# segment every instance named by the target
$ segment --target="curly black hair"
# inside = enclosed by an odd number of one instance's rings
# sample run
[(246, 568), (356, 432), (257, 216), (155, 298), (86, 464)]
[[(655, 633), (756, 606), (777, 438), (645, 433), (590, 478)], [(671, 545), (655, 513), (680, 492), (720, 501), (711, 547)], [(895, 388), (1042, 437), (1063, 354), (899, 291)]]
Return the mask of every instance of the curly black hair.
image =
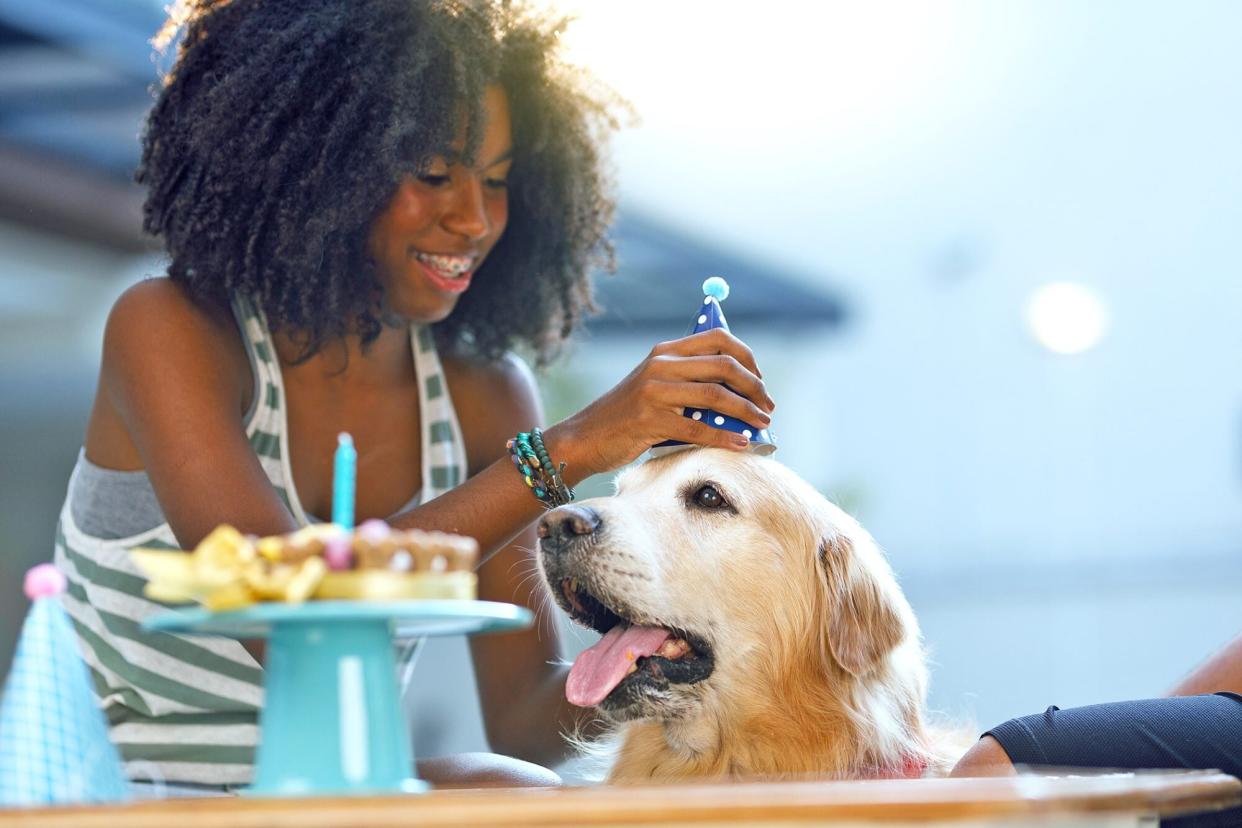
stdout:
[(450, 146), (465, 115), (467, 161), (479, 147), (485, 87), (498, 83), (509, 97), (514, 148), (507, 228), (449, 317), (434, 327), (441, 347), (492, 359), (517, 346), (528, 346), (540, 365), (552, 358), (592, 305), (589, 273), (613, 265), (607, 230), (614, 207), (601, 155), (602, 142), (616, 126), (616, 100), (559, 60), (557, 44), (565, 23), (522, 8), (468, 0), (181, 0), (161, 36), (182, 34), (176, 57), (147, 120), (137, 181), (148, 186), (143, 228), (162, 239), (170, 256), (169, 275), (198, 300), (221, 302), (238, 293), (253, 297), (276, 330), (296, 332), (308, 358), (332, 338), (360, 329), (366, 343), (379, 334), (382, 291), (366, 247), (369, 226), (406, 176), (416, 174)]

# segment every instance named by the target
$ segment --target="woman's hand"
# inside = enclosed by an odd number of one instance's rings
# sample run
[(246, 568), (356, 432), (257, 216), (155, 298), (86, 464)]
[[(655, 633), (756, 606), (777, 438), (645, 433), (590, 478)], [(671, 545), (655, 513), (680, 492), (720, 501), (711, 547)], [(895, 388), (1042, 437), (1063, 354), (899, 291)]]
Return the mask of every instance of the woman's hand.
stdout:
[(774, 403), (767, 393), (750, 349), (724, 329), (714, 329), (660, 344), (618, 385), (577, 414), (546, 430), (545, 441), (553, 460), (566, 462), (565, 475), (571, 486), (590, 475), (610, 471), (630, 462), (652, 446), (669, 439), (710, 447), (744, 449), (749, 441), (744, 437), (683, 416), (684, 408), (707, 408), (743, 421), (761, 429), (769, 426)]

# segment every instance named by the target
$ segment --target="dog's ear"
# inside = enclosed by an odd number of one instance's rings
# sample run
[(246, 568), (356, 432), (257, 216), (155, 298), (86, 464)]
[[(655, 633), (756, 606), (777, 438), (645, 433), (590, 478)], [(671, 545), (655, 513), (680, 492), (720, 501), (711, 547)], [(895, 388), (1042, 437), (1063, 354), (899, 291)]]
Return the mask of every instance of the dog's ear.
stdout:
[(826, 646), (830, 650), (823, 655), (833, 658), (843, 669), (856, 676), (865, 675), (902, 640), (907, 630), (900, 609), (901, 597), (893, 594), (896, 588), (887, 564), (878, 549), (866, 546), (859, 548), (846, 536), (835, 533), (821, 540), (819, 558), (827, 580)]

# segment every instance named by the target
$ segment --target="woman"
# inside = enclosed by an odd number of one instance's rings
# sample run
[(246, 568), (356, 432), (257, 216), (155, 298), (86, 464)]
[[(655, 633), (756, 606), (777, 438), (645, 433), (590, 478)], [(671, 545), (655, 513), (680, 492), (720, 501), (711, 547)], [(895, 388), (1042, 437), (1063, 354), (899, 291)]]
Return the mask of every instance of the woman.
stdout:
[[(130, 776), (209, 786), (239, 785), (249, 781), (261, 684), (260, 651), (233, 643), (149, 635), (137, 623), (158, 606), (145, 601), (127, 550), (140, 545), (190, 548), (221, 522), (256, 535), (278, 534), (330, 514), (332, 452), (338, 432), (349, 431), (358, 447), (356, 517), (472, 535), (489, 558), (479, 571), (479, 597), (534, 606), (533, 584), (520, 580), (532, 523), (544, 509), (507, 458), (506, 440), (544, 420), (532, 374), (511, 349), (521, 347), (545, 363), (571, 334), (591, 301), (586, 273), (609, 252), (604, 234), (611, 209), (600, 168), (599, 139), (611, 124), (607, 108), (555, 59), (558, 27), (506, 8), (474, 3), (397, 0), (196, 0), (179, 9), (184, 32), (176, 61), (149, 117), (138, 180), (149, 188), (144, 226), (164, 242), (169, 276), (135, 285), (118, 300), (107, 323), (98, 393), (59, 527), (56, 559), (70, 577), (70, 607)], [(726, 333), (712, 332), (659, 345), (614, 389), (581, 412), (547, 429), (543, 440), (569, 485), (626, 463), (665, 438), (741, 450), (745, 439), (679, 416), (683, 406), (709, 407), (766, 427), (772, 406), (749, 350)], [(555, 762), (566, 751), (559, 733), (579, 725), (564, 696), (556, 630), (546, 616), (540, 629), (471, 641), (487, 731), (494, 750), (534, 762)], [(506, 781), (545, 781), (539, 769), (498, 760), (419, 768), (432, 781), (492, 774)]]

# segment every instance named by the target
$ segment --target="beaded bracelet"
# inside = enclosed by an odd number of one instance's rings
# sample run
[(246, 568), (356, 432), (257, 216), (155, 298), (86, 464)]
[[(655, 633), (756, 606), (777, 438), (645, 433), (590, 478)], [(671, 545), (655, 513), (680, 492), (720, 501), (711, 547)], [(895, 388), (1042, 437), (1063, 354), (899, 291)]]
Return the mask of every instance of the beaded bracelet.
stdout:
[(575, 497), (573, 490), (564, 483), (562, 476), (565, 463), (554, 464), (545, 447), (541, 430), (535, 427), (531, 432), (521, 432), (506, 442), (506, 446), (515, 465), (527, 485), (539, 500), (550, 507), (554, 507), (570, 503)]

